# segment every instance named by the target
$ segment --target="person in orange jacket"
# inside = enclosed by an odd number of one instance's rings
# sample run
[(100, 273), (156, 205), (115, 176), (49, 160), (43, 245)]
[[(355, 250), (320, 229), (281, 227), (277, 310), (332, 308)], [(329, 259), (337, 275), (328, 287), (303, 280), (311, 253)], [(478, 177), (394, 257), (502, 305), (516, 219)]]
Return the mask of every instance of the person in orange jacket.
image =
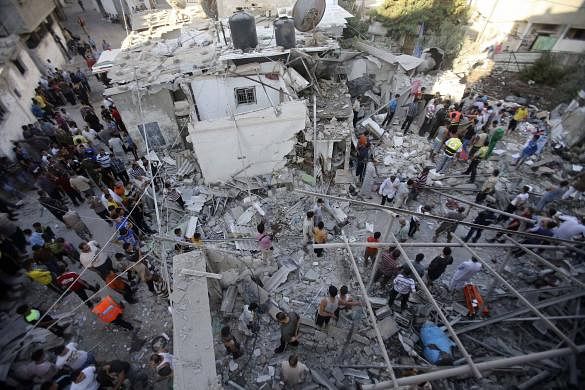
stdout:
[(133, 330), (134, 328), (131, 323), (125, 321), (122, 317), (124, 309), (122, 305), (118, 303), (112, 298), (108, 295), (109, 296), (104, 297), (100, 302), (93, 307), (92, 312), (98, 316), (103, 322), (110, 323), (124, 328), (128, 330)]

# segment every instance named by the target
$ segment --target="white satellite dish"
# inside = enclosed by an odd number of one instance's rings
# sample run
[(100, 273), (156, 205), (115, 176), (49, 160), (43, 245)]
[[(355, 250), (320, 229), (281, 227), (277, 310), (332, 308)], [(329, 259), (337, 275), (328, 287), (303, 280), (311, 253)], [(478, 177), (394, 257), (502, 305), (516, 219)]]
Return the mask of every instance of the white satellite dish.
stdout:
[(315, 28), (321, 20), (324, 14), (326, 6), (326, 0), (297, 0), (292, 11), (292, 15), (295, 27), (298, 31), (305, 32), (316, 29)]

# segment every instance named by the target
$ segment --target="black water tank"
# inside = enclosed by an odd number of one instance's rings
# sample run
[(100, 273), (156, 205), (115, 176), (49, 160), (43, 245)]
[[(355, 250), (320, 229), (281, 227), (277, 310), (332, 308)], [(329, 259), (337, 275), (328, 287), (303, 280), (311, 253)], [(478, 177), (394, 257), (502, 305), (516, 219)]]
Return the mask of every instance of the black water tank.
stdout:
[(258, 44), (255, 19), (252, 15), (240, 9), (229, 18), (229, 24), (231, 32), (231, 38), (235, 49), (240, 49), (245, 51), (251, 49), (256, 48)]
[(295, 29), (293, 20), (285, 16), (284, 16), (274, 21), (274, 25), (276, 44), (277, 46), (281, 46), (285, 49), (295, 48), (296, 44)]

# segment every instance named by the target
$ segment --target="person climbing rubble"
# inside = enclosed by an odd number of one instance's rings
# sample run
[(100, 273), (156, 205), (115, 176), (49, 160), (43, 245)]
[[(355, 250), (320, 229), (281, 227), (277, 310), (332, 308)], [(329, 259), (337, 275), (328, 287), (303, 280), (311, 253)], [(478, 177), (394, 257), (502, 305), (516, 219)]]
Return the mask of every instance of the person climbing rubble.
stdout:
[(262, 260), (264, 264), (270, 264), (271, 259), (272, 260), (274, 248), (273, 247), (273, 236), (267, 233), (265, 227), (264, 223), (257, 224), (257, 228), (258, 234), (257, 232), (256, 240), (258, 244), (258, 247), (262, 255)]
[(276, 313), (276, 318), (279, 323), (281, 332), (280, 343), (279, 347), (274, 350), (275, 353), (282, 353), (288, 345), (294, 346), (298, 346), (300, 337), (299, 332), (300, 323), (300, 319), (299, 315), (295, 312), (291, 312), (287, 313), (283, 312)]
[(473, 276), (481, 271), (482, 265), (476, 257), (473, 257), (469, 260), (465, 261), (458, 266), (450, 281), (449, 288), (452, 291), (456, 290), (461, 289), (470, 281)]
[(330, 285), (328, 289), (328, 296), (321, 299), (319, 306), (315, 314), (315, 324), (322, 329), (327, 327), (332, 317), (338, 321), (337, 313), (338, 305), (338, 298), (337, 296), (338, 290), (334, 285)]
[[(432, 241), (437, 242), (439, 236), (443, 233), (447, 233), (447, 242), (451, 242), (452, 236), (459, 224), (455, 222), (444, 221), (439, 224), (433, 235)], [(455, 211), (449, 211), (445, 216), (446, 218), (451, 219), (457, 221), (462, 221), (465, 217), (465, 208), (461, 206)]]
[(393, 286), (388, 298), (388, 306), (392, 309), (395, 300), (400, 294), (401, 298), (400, 311), (402, 313), (407, 307), (410, 294), (416, 292), (416, 286), (414, 280), (410, 277), (412, 273), (409, 268), (403, 267), (402, 269), (394, 279), (393, 282)]
[(427, 269), (427, 285), (431, 286), (445, 271), (447, 266), (453, 263), (453, 258), (451, 255), (452, 252), (450, 247), (444, 247), (440, 255), (435, 257), (430, 263)]
[(298, 389), (300, 384), (304, 382), (305, 379), (309, 372), (308, 366), (299, 361), (297, 354), (291, 354), (287, 360), (281, 362), (281, 375), (282, 381), (286, 389)]

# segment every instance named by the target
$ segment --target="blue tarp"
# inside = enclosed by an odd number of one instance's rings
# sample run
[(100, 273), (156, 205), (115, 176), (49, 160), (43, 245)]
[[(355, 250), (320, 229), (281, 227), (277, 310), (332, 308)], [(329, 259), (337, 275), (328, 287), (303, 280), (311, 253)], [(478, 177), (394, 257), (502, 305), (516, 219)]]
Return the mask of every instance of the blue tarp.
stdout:
[(452, 365), (453, 357), (451, 349), (455, 345), (453, 341), (450, 340), (446, 333), (442, 330), (433, 322), (428, 321), (423, 324), (420, 333), (420, 337), (423, 344), (423, 353), (426, 359), (433, 364), (444, 365)]

